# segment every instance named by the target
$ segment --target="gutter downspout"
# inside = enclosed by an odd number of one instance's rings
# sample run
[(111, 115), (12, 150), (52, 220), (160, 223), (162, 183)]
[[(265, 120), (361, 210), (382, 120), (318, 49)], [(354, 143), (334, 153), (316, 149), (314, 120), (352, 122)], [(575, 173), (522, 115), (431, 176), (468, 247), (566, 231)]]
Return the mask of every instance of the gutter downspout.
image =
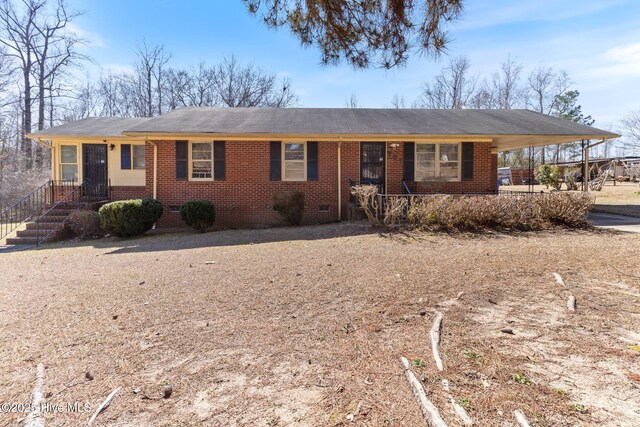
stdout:
[(341, 221), (342, 217), (341, 208), (342, 204), (341, 203), (341, 195), (342, 191), (341, 186), (342, 181), (341, 166), (341, 153), (342, 137), (340, 137), (338, 143), (338, 183), (338, 221)]
[[(154, 151), (153, 156), (153, 199), (157, 199), (157, 171), (158, 157), (157, 153), (158, 151), (158, 147), (156, 143), (150, 140), (145, 135), (145, 141), (153, 146)], [(152, 229), (156, 228), (157, 223), (153, 223)]]

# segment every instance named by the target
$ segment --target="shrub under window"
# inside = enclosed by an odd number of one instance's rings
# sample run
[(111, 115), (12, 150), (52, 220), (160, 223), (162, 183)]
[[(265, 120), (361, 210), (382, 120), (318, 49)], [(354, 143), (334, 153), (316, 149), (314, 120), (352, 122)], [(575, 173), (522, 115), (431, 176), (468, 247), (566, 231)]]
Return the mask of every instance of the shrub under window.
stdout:
[(204, 232), (214, 224), (215, 220), (215, 209), (212, 203), (207, 200), (194, 200), (192, 201), (188, 201), (181, 205), (179, 210), (183, 220), (188, 225), (201, 232)]
[(284, 192), (274, 194), (274, 208), (284, 219), (289, 225), (300, 225), (304, 209), (304, 194), (301, 192)]

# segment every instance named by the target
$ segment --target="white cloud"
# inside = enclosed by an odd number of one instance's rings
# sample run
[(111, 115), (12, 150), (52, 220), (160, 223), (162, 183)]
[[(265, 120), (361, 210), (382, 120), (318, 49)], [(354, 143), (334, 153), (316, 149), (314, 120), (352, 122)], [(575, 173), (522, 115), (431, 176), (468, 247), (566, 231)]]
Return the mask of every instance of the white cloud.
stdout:
[(105, 73), (122, 74), (127, 74), (132, 73), (136, 70), (130, 65), (125, 64), (109, 63), (111, 64), (106, 64), (101, 67), (101, 71)]
[(463, 19), (454, 27), (459, 30), (465, 30), (485, 28), (500, 25), (528, 22), (544, 22), (564, 20), (595, 13), (616, 6), (630, 0), (615, 0), (588, 2), (581, 0), (540, 0), (536, 1), (524, 0), (472, 0), (465, 4)]
[(67, 31), (77, 36), (85, 41), (89, 48), (104, 48), (108, 47), (107, 39), (98, 33), (87, 30), (84, 29), (72, 22), (67, 25)]

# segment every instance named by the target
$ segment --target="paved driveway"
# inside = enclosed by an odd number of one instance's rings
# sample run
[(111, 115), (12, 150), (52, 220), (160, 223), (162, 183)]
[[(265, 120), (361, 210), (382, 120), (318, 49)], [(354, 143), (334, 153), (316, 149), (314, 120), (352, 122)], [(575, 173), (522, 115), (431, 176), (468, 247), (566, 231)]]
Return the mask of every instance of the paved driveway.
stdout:
[(606, 213), (596, 212), (592, 212), (589, 217), (595, 227), (613, 229), (627, 232), (640, 233), (640, 217), (635, 217)]

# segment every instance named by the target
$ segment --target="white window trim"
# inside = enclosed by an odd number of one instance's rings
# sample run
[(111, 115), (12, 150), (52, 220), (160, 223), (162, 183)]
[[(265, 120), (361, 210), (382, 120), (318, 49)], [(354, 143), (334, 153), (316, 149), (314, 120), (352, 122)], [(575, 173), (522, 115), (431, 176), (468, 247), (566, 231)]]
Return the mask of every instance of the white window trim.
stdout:
[[(307, 181), (307, 142), (286, 141), (281, 143), (281, 181), (298, 182), (302, 182)], [(285, 150), (286, 144), (303, 144), (303, 149), (304, 155), (302, 160), (304, 168), (304, 179), (285, 179), (285, 167), (287, 160), (285, 160)], [(297, 162), (295, 161), (289, 160), (289, 162)]]
[[(214, 152), (214, 141), (188, 141), (188, 175), (189, 181), (214, 181), (214, 175), (215, 177), (214, 169), (215, 165)], [(193, 178), (193, 170), (192, 149), (192, 145), (195, 143), (207, 143), (211, 144), (211, 178)]]
[[(435, 177), (421, 178), (415, 177), (415, 181), (440, 181), (455, 182), (462, 181), (462, 171), (461, 148), (462, 142), (426, 142), (418, 143), (414, 143), (414, 175), (418, 169), (418, 160), (417, 151), (418, 145), (435, 145)], [(458, 154), (458, 176), (455, 178), (444, 178), (440, 177), (440, 144), (449, 145), (457, 144), (458, 148), (457, 152)]]
[[(81, 182), (82, 177), (81, 176), (81, 171), (79, 167), (80, 161), (81, 151), (78, 144), (74, 143), (61, 143), (59, 146), (59, 177), (60, 181), (63, 181), (63, 165), (76, 165), (76, 173), (78, 180), (73, 182)], [(62, 146), (71, 146), (75, 147), (76, 151), (76, 163), (62, 163)]]

